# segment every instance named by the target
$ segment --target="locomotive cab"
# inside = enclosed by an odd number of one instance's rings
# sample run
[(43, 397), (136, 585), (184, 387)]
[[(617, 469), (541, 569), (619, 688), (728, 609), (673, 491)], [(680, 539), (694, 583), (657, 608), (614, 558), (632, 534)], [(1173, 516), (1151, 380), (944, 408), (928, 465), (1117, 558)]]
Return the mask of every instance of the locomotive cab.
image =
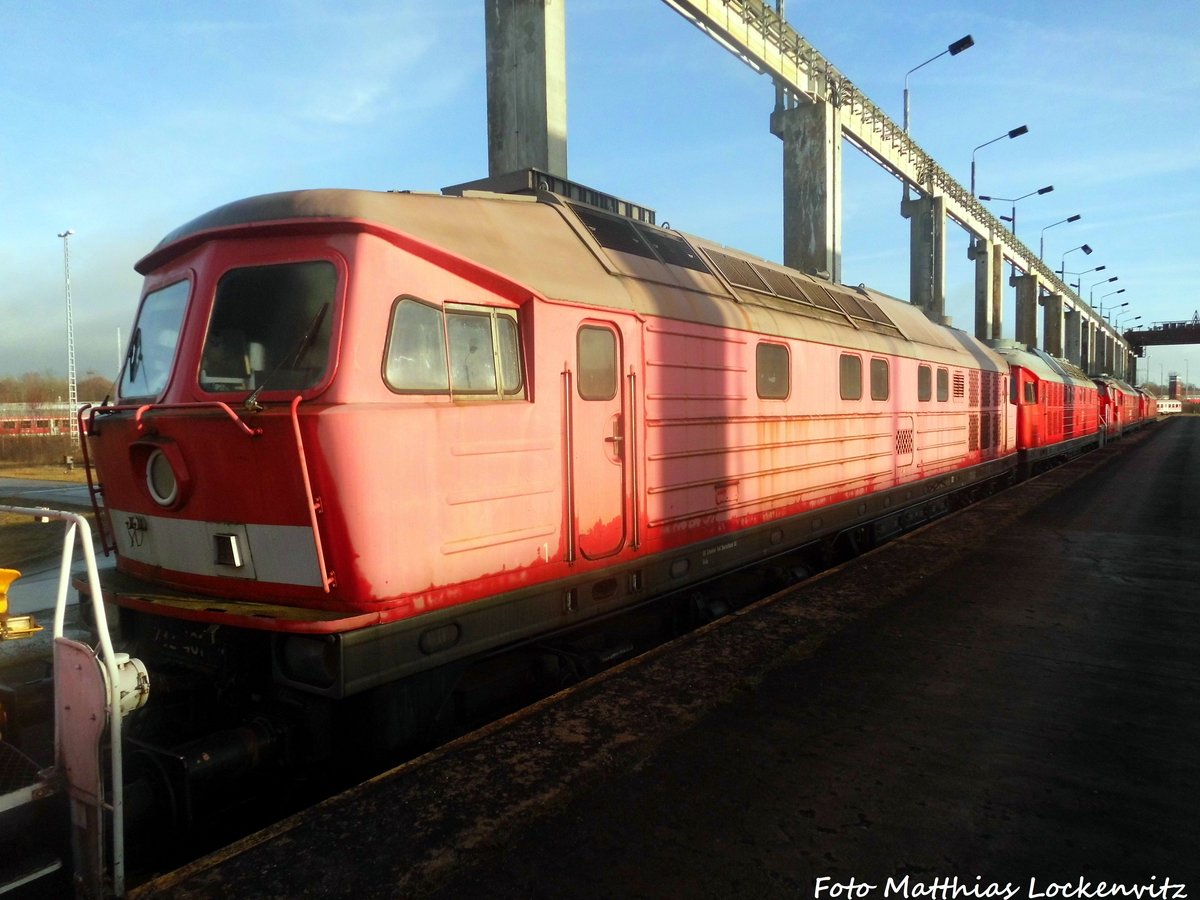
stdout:
[(1050, 461), (1070, 456), (1098, 442), (1098, 400), (1095, 386), (1078, 367), (1066, 360), (1051, 356), (1043, 351), (1012, 341), (996, 341), (991, 344), (1009, 363), (1012, 375), (1010, 401), (1016, 408), (1020, 465), (1026, 475)]

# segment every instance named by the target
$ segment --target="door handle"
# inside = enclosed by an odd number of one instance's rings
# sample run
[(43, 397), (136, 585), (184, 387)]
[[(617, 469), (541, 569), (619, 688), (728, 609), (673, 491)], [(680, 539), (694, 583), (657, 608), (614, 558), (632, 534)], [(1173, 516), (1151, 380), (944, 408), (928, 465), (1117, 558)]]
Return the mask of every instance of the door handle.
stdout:
[(624, 437), (622, 433), (622, 422), (620, 414), (613, 416), (612, 423), (612, 434), (604, 438), (605, 443), (612, 445), (614, 456), (618, 458), (622, 458)]

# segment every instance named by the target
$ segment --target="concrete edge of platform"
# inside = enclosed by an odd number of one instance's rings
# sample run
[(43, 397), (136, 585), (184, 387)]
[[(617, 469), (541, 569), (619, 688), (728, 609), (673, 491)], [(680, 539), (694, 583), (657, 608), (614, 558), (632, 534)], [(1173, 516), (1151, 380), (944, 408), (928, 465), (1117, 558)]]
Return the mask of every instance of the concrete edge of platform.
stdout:
[(374, 886), (393, 895), (418, 896), (436, 889), (450, 873), (489, 858), (534, 819), (550, 815), (609, 774), (641, 766), (663, 742), (754, 685), (774, 668), (810, 656), (842, 630), (913, 591), (921, 582), (981, 546), (996, 531), (1134, 447), (1157, 430), (1151, 426), (902, 537), (856, 559), (785, 590), (424, 755), (213, 854), (137, 888), (129, 896), (207, 897), (246, 884), (268, 885), (279, 897), (300, 886), (308, 895), (345, 889), (345, 873), (359, 866), (369, 871)]

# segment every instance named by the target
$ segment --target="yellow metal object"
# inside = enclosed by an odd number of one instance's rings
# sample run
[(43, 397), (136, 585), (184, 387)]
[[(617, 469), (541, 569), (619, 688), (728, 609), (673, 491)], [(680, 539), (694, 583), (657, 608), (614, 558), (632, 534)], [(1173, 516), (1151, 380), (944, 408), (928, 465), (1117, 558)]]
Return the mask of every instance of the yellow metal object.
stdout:
[(32, 615), (8, 616), (8, 590), (12, 583), (20, 577), (20, 571), (0, 567), (0, 640), (4, 640), (24, 637), (42, 630), (41, 626), (37, 625)]
[(14, 581), (20, 577), (20, 572), (16, 570), (4, 568), (0, 568), (0, 619), (6, 619), (8, 610), (8, 601), (7, 596), (9, 587)]

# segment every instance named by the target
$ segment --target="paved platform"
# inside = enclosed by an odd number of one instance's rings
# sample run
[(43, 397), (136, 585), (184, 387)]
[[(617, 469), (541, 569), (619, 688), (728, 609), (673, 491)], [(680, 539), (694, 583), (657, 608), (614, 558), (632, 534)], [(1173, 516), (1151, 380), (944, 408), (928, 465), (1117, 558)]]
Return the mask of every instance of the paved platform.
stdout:
[(135, 892), (140, 897), (828, 897), (1095, 896), (1099, 881), (1155, 888), (1157, 898), (1200, 894), (1200, 419), (1180, 419), (1151, 427), (742, 612), (354, 789)]

